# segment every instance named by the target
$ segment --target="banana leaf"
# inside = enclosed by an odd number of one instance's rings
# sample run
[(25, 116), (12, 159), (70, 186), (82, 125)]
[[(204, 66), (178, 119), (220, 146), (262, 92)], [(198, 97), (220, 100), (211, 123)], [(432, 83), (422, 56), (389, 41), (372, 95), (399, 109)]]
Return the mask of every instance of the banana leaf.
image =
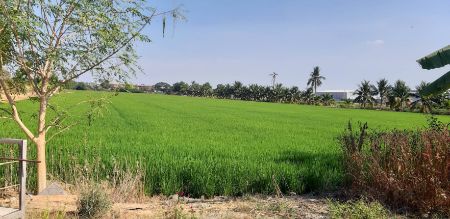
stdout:
[(428, 86), (423, 89), (422, 94), (422, 95), (427, 96), (439, 94), (444, 92), (450, 89), (450, 71), (448, 72), (433, 82)]
[(439, 68), (444, 66), (448, 64), (450, 64), (450, 45), (446, 47), (445, 47), (430, 54), (416, 61), (422, 66), (423, 69), (430, 69)]

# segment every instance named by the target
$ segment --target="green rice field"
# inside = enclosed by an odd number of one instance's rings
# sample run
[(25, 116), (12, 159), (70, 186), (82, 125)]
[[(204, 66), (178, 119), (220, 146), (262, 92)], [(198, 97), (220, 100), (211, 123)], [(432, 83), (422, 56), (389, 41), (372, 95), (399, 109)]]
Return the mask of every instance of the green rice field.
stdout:
[[(301, 105), (266, 103), (148, 94), (130, 94), (122, 93), (111, 99), (111, 103), (103, 116), (96, 118), (90, 126), (83, 122), (51, 140), (48, 144), (47, 150), (49, 177), (76, 184), (77, 178), (73, 170), (78, 165), (92, 170), (99, 179), (111, 178), (117, 168), (140, 171), (145, 174), (145, 191), (149, 194), (173, 194), (179, 192), (192, 196), (239, 195), (253, 193), (274, 194), (276, 185), (284, 193), (294, 192), (299, 193), (327, 190), (335, 188), (343, 183), (343, 172), (338, 137), (345, 129), (349, 120), (355, 123), (359, 121), (368, 122), (370, 128), (385, 129), (408, 129), (425, 126), (427, 122), (425, 115), (412, 113), (333, 108)], [(71, 91), (60, 94), (54, 98), (52, 104), (62, 107), (109, 94), (100, 92)], [(11, 121), (1, 121), (0, 138), (23, 138), (24, 136)], [(39, 104), (29, 101), (21, 101), (19, 105), (27, 123), (32, 127), (35, 123), (36, 118), (33, 113)], [(87, 103), (67, 110), (75, 115), (70, 121), (85, 121)], [(440, 116), (441, 121), (450, 122), (450, 116)], [(32, 174), (31, 183), (35, 181)]]

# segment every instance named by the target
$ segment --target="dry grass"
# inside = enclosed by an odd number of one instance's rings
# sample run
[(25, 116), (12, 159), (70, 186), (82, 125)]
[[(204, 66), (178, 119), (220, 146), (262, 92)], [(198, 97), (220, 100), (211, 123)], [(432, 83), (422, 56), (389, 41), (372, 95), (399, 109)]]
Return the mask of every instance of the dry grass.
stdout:
[(350, 123), (347, 132), (341, 139), (345, 157), (346, 170), (351, 182), (352, 189), (358, 192), (380, 200), (394, 208), (412, 211), (422, 214), (435, 213), (450, 216), (450, 137), (448, 127), (432, 120), (430, 128), (424, 130), (410, 131), (369, 132), (366, 124), (360, 126), (360, 131), (354, 132)]

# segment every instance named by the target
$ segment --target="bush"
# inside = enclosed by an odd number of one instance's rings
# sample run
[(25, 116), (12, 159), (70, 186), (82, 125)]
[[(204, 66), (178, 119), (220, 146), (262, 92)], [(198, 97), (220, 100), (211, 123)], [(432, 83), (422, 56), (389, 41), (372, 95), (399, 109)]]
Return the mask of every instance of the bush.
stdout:
[(364, 199), (360, 199), (360, 200), (353, 202), (350, 201), (342, 203), (333, 201), (330, 201), (329, 206), (330, 218), (341, 218), (362, 219), (374, 219), (387, 218), (391, 218), (389, 211), (385, 209), (383, 205), (376, 201), (370, 202)]
[(96, 184), (94, 185), (88, 186), (81, 192), (80, 196), (78, 213), (81, 218), (94, 218), (103, 216), (111, 207), (111, 202), (108, 195), (102, 187)]
[(357, 192), (379, 200), (395, 208), (404, 208), (421, 213), (438, 213), (450, 216), (450, 139), (448, 127), (436, 121), (436, 119), (431, 119), (429, 128), (421, 130), (411, 131), (370, 132), (366, 124), (360, 126), (360, 131), (353, 131), (351, 123), (349, 123), (347, 132), (340, 138), (344, 154), (346, 173), (350, 180), (351, 189)]

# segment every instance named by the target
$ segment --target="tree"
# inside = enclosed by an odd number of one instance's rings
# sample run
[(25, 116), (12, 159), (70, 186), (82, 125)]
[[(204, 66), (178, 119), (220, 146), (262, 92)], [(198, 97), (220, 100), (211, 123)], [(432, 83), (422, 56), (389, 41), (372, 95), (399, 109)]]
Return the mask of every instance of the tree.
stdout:
[(189, 87), (188, 91), (188, 95), (193, 96), (200, 96), (201, 94), (201, 85), (194, 81), (192, 81), (190, 86)]
[(273, 86), (272, 93), (273, 91), (272, 102), (283, 102), (283, 100), (286, 95), (285, 89), (284, 88), (282, 84), (280, 83), (281, 84), (276, 84), (274, 88)]
[(407, 86), (405, 82), (400, 80), (397, 80), (394, 84), (394, 85), (391, 91), (391, 96), (390, 101), (394, 100), (394, 101), (399, 103), (399, 107), (403, 108), (410, 94), (411, 89)]
[(154, 90), (158, 92), (167, 93), (169, 93), (171, 90), (172, 89), (171, 85), (165, 82), (159, 82), (154, 85)]
[(377, 92), (380, 98), (380, 108), (382, 108), (385, 100), (387, 97), (391, 89), (391, 88), (387, 80), (385, 79), (379, 79), (381, 80), (377, 81)]
[(255, 101), (261, 101), (263, 94), (263, 89), (260, 88), (262, 87), (256, 84), (252, 84), (248, 87), (250, 95), (249, 99)]
[(376, 95), (376, 90), (375, 86), (371, 85), (369, 81), (364, 80), (359, 86), (357, 90), (354, 93), (354, 95), (356, 95), (354, 102), (360, 103), (364, 109), (365, 108), (367, 103), (372, 104), (375, 100), (376, 99), (372, 96)]
[(316, 66), (310, 74), (310, 77), (307, 83), (308, 86), (312, 86), (314, 89), (314, 94), (316, 94), (317, 88), (318, 87), (322, 85), (322, 80), (323, 80), (327, 79), (325, 77), (320, 75), (320, 70), (319, 66)]
[(207, 82), (202, 85), (201, 86), (201, 96), (205, 97), (209, 97), (213, 94), (213, 90), (212, 87), (209, 82)]
[[(12, 96), (13, 87), (8, 86), (3, 68), (0, 69), (0, 85), (10, 105), (9, 115), (26, 135), (37, 146), (37, 157), (38, 185), (37, 192), (42, 191), (46, 186), (46, 157), (47, 135), (50, 132), (58, 133), (68, 128), (61, 123), (64, 119), (59, 117), (69, 115), (56, 113), (55, 117), (49, 118), (47, 114), (52, 96), (56, 93), (66, 84), (84, 74), (90, 73), (97, 79), (113, 78), (123, 81), (140, 69), (136, 65), (137, 56), (132, 44), (137, 41), (150, 42), (148, 37), (140, 32), (157, 17), (162, 17), (164, 25), (167, 16), (175, 19), (182, 18), (178, 10), (159, 12), (155, 9), (149, 9), (144, 5), (144, 1), (112, 0), (76, 0), (42, 1), (32, 0), (26, 1), (14, 1), (0, 0), (0, 18), (11, 31), (12, 51), (8, 54), (11, 61), (8, 65), (5, 60), (1, 60), (0, 66), (7, 66), (11, 75), (20, 70), (25, 73), (25, 84), (36, 94), (39, 105), (37, 120), (37, 126), (35, 130), (23, 121), (17, 105)], [(2, 30), (2, 35), (6, 32)]]
[(110, 90), (112, 87), (110, 81), (107, 79), (100, 79), (100, 83), (99, 85), (101, 89), (106, 90)]
[(311, 88), (307, 88), (304, 92), (301, 93), (301, 98), (302, 102), (309, 104), (313, 103), (314, 101), (314, 97), (313, 88), (309, 87)]
[(276, 77), (279, 75), (275, 72), (272, 73), (268, 75), (272, 77), (272, 88), (275, 88), (276, 84)]
[(322, 100), (323, 105), (328, 106), (329, 106), (333, 105), (335, 101), (334, 100), (333, 95), (329, 94), (330, 93), (326, 93), (322, 95), (321, 98), (321, 102)]
[(296, 86), (294, 86), (290, 88), (288, 94), (289, 94), (287, 100), (291, 103), (297, 103), (300, 99), (300, 91), (298, 87)]
[(186, 82), (180, 81), (182, 82), (177, 82), (173, 84), (172, 88), (173, 92), (179, 95), (187, 95), (189, 87), (189, 86)]
[(240, 99), (241, 97), (242, 92), (243, 90), (243, 86), (245, 86), (241, 83), (243, 82), (237, 81), (236, 80), (232, 86), (231, 86), (233, 94), (232, 92), (232, 94), (234, 99)]
[(417, 98), (417, 99), (411, 103), (411, 108), (419, 108), (420, 112), (424, 113), (428, 113), (432, 112), (433, 107), (436, 106), (444, 105), (444, 104), (446, 100), (445, 93), (440, 94), (428, 95), (424, 94), (424, 92), (430, 85), (431, 84), (423, 81), (417, 86), (416, 87), (417, 93), (413, 95)]
[(87, 90), (87, 88), (86, 83), (82, 82), (78, 82), (78, 84), (77, 82), (74, 88), (76, 90)]

